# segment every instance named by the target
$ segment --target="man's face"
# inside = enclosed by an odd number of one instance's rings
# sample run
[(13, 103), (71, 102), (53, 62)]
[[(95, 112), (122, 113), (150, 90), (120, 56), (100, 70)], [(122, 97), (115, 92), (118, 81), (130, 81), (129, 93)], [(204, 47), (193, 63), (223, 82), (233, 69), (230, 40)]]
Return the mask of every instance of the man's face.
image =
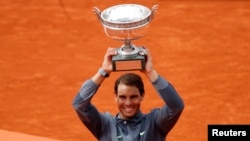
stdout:
[(119, 110), (121, 114), (121, 118), (126, 119), (133, 117), (137, 113), (140, 108), (140, 104), (143, 99), (143, 95), (142, 97), (141, 95), (138, 88), (134, 86), (129, 86), (121, 83), (121, 84), (118, 85), (117, 96), (116, 94), (115, 99), (118, 105)]

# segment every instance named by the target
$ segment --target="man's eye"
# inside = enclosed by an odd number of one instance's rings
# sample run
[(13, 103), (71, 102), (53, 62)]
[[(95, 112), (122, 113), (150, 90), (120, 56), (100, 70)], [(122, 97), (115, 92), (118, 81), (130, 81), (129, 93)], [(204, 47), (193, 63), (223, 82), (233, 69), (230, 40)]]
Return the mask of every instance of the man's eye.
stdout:
[(131, 99), (137, 99), (139, 97), (137, 96), (132, 96)]
[(125, 99), (126, 98), (122, 96), (118, 97), (121, 99)]

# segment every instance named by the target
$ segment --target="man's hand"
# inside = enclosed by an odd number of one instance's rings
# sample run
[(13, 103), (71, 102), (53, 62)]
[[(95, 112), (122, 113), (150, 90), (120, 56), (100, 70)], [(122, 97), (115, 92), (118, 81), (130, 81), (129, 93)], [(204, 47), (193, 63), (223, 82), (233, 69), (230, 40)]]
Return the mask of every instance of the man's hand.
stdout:
[[(117, 55), (117, 52), (115, 48), (108, 48), (104, 56), (104, 59), (101, 67), (105, 72), (109, 74), (109, 73), (113, 71), (112, 62), (112, 57), (113, 55)], [(106, 78), (104, 77), (98, 72), (92, 77), (93, 82), (97, 84), (98, 85), (100, 85), (103, 81)]]
[(147, 60), (146, 61), (145, 71), (148, 72), (152, 71), (153, 70), (153, 66), (152, 57), (149, 49), (145, 48), (146, 54), (145, 52)]
[(112, 56), (117, 55), (117, 50), (118, 49), (109, 47), (107, 50), (106, 54), (104, 55), (104, 59), (102, 64), (102, 68), (105, 72), (109, 73), (113, 71), (112, 60)]
[(147, 60), (146, 58), (146, 63), (145, 70), (142, 70), (142, 71), (150, 80), (150, 81), (154, 82), (158, 77), (158, 72), (157, 74), (156, 70), (154, 70), (153, 64), (153, 60), (149, 49), (145, 48), (145, 53)]

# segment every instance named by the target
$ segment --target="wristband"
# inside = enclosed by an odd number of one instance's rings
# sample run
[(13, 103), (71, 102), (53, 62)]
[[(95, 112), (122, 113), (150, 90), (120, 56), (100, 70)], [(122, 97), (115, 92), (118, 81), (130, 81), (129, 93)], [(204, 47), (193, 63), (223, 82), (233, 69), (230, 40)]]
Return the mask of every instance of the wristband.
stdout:
[(100, 68), (98, 72), (104, 77), (106, 78), (109, 77), (109, 74), (106, 72), (101, 68)]

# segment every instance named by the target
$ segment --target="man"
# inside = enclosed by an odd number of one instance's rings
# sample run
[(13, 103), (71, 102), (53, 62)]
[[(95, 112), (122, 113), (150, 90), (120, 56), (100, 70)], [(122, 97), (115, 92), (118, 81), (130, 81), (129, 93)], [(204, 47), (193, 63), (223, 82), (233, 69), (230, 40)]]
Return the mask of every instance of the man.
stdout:
[(115, 100), (118, 106), (119, 112), (117, 115), (113, 116), (108, 112), (104, 113), (99, 112), (91, 102), (92, 98), (104, 80), (112, 71), (112, 62), (111, 57), (117, 54), (116, 49), (112, 48), (108, 48), (101, 67), (97, 73), (90, 79), (85, 82), (78, 93), (73, 102), (73, 106), (82, 122), (99, 141), (165, 141), (167, 135), (176, 123), (180, 116), (184, 108), (184, 104), (181, 98), (170, 83), (157, 73), (157, 71), (153, 68), (152, 57), (149, 50), (145, 49), (145, 53), (147, 58), (146, 65), (146, 69), (141, 71), (141, 72), (145, 74), (159, 94), (165, 103), (165, 105), (161, 108), (156, 108), (147, 114), (143, 114), (140, 109), (140, 104), (144, 97), (144, 86), (141, 78), (139, 75), (132, 73), (126, 73), (118, 78), (115, 83), (114, 89), (115, 95)]

